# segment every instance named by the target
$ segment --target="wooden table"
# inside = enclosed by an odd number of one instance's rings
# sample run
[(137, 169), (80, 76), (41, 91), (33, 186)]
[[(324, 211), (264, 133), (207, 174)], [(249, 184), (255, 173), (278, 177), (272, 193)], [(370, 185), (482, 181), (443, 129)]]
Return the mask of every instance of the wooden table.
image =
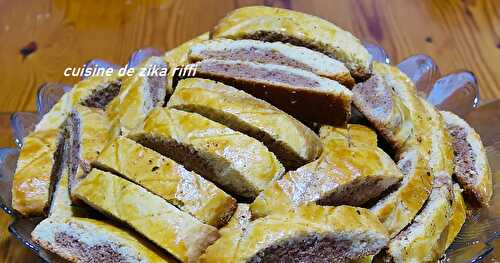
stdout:
[[(271, 5), (295, 9), (325, 18), (352, 32), (361, 39), (382, 45), (395, 63), (415, 53), (426, 53), (437, 61), (443, 74), (462, 69), (469, 69), (478, 77), (482, 99), (494, 99), (500, 96), (500, 1), (476, 1), (472, 0), (452, 1), (405, 1), (401, 0), (373, 1), (292, 1), (288, 0), (274, 1), (229, 0), (181, 1), (124, 1), (0, 0), (0, 112), (31, 111), (35, 110), (35, 96), (38, 85), (46, 82), (61, 83), (75, 83), (77, 79), (63, 76), (63, 70), (67, 67), (78, 67), (90, 59), (99, 58), (116, 63), (125, 63), (133, 50), (149, 46), (162, 50), (167, 50), (203, 32), (210, 30), (215, 23), (229, 11), (243, 5)], [(36, 262), (36, 257), (8, 234), (6, 228), (10, 219), (0, 211), (0, 262)], [(0, 133), (9, 133), (5, 114), (0, 114)], [(1, 146), (12, 146), (11, 138), (4, 136), (0, 138)]]

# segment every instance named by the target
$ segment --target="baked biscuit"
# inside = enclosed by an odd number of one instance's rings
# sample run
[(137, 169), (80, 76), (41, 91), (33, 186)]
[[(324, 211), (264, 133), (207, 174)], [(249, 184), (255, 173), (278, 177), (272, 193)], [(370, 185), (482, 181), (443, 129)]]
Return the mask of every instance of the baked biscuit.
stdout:
[(189, 55), (189, 59), (194, 62), (206, 59), (233, 60), (247, 61), (265, 64), (275, 64), (299, 68), (336, 81), (348, 87), (354, 86), (354, 80), (351, 76), (349, 71), (342, 62), (310, 49), (279, 42), (272, 43), (246, 39), (242, 40), (218, 39), (207, 41), (192, 46)]
[(51, 185), (51, 178), (55, 176), (59, 167), (57, 164), (61, 161), (64, 140), (61, 132), (57, 129), (47, 129), (49, 130), (35, 131), (23, 139), (23, 148), (21, 149), (12, 183), (12, 208), (24, 216), (40, 216), (44, 214), (49, 206), (50, 191)]
[(352, 76), (359, 80), (367, 79), (371, 73), (371, 67), (372, 57), (359, 40), (350, 33), (323, 19), (310, 15), (290, 10), (284, 9), (260, 6), (238, 8), (230, 13), (220, 21), (211, 33), (211, 38), (250, 39), (255, 39), (270, 42), (285, 42), (299, 46), (304, 46), (323, 53), (344, 63), (350, 71)]
[[(227, 228), (221, 229), (221, 238), (208, 248), (205, 254), (200, 258), (200, 262), (229, 262), (233, 263), (248, 262), (344, 262), (375, 254), (387, 244), (388, 239), (387, 232), (374, 215), (365, 209), (346, 206), (332, 207), (324, 207), (311, 205), (302, 207), (293, 212), (272, 215), (247, 222), (248, 212), (237, 212), (229, 224)], [(244, 207), (237, 210), (248, 209)]]
[(482, 143), (479, 135), (472, 127), (459, 117), (450, 112), (442, 111), (441, 114), (444, 118), (449, 133), (452, 139), (453, 147), (455, 154), (454, 160), (455, 164), (455, 169), (454, 174), (459, 183), (464, 190), (464, 196), (472, 207), (484, 206), (488, 206), (493, 192), (491, 171), (483, 144)]
[(178, 262), (173, 258), (159, 252), (145, 241), (126, 230), (121, 229), (114, 225), (109, 223), (92, 219), (73, 217), (62, 219), (48, 218), (44, 220), (36, 227), (32, 233), (32, 239), (43, 248), (54, 253), (71, 262), (79, 263), (82, 262), (93, 262), (98, 259), (104, 262), (130, 262), (153, 263), (171, 263)]
[(209, 245), (217, 239), (219, 235), (216, 228), (202, 223), (190, 215), (181, 211), (166, 201), (143, 188), (131, 182), (107, 172), (93, 169), (85, 178), (78, 183), (73, 192), (79, 198), (90, 206), (111, 217), (125, 223), (174, 256), (182, 262), (197, 262), (198, 257), (205, 249)]
[(119, 136), (108, 144), (102, 151), (95, 163), (96, 166), (104, 170), (110, 171), (136, 183), (168, 201), (183, 211), (189, 213), (204, 223), (219, 227), (224, 225), (231, 216), (236, 206), (236, 200), (218, 188), (212, 183), (193, 172), (186, 170), (183, 166), (176, 163), (172, 160), (125, 137)]
[(271, 105), (244, 92), (215, 81), (195, 78), (191, 78), (180, 81), (168, 103), (168, 107), (200, 114), (210, 119), (225, 125), (233, 129), (246, 134), (264, 143), (288, 169), (295, 169), (316, 159), (321, 152), (322, 148), (319, 138), (312, 130), (292, 117)]
[[(279, 180), (273, 183), (257, 197), (251, 205), (252, 213), (256, 218), (279, 212), (293, 210), (303, 204), (314, 203), (322, 205), (352, 205), (359, 206), (370, 200), (377, 197), (388, 188), (401, 180), (402, 175), (395, 163), (385, 152), (375, 146), (366, 144), (362, 142), (358, 144), (351, 144), (348, 137), (342, 136), (349, 132), (345, 128), (331, 128), (327, 129), (323, 127), (321, 132), (324, 151), (318, 160), (307, 164), (294, 171), (290, 171)], [(371, 130), (372, 135), (376, 134)]]
[[(126, 134), (131, 130), (135, 129), (143, 124), (144, 120), (147, 115), (154, 107), (163, 106), (165, 103), (165, 98), (167, 91), (167, 76), (162, 75), (162, 71), (167, 71), (167, 63), (160, 57), (151, 57), (135, 68), (134, 75), (123, 79), (122, 87), (118, 95), (111, 101), (106, 109), (110, 122), (119, 126), (122, 134)], [(156, 73), (146, 74), (148, 70), (155, 70)]]
[(322, 124), (341, 125), (345, 124), (350, 117), (352, 92), (337, 82), (317, 75), (308, 71), (283, 65), (261, 64), (251, 62), (208, 59), (195, 63), (197, 77), (207, 78), (219, 81), (242, 90), (268, 102), (298, 119), (308, 123), (315, 122)]
[(274, 180), (280, 178), (284, 172), (284, 168), (274, 155), (261, 143), (253, 138), (231, 129), (198, 114), (165, 108), (156, 108), (147, 117), (144, 124), (144, 129), (130, 134), (129, 137), (185, 166), (188, 170), (192, 170), (216, 184), (227, 192), (246, 198), (254, 198)]
[(447, 175), (439, 175), (434, 178), (433, 189), (427, 202), (411, 224), (390, 241), (388, 247), (380, 254), (377, 257), (383, 258), (385, 262), (437, 262), (446, 249), (448, 234), (447, 230), (452, 214), (452, 184), (451, 177)]

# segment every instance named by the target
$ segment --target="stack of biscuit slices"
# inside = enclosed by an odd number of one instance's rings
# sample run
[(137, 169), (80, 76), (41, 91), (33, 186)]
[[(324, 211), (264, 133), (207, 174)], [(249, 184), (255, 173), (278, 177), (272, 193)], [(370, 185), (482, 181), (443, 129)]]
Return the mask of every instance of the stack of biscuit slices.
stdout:
[[(91, 77), (78, 83), (55, 104), (24, 140), (12, 186), (13, 208), (24, 217), (47, 217), (32, 231), (32, 238), (38, 245), (70, 262), (397, 262), (436, 262), (454, 240), (466, 218), (466, 210), (488, 205), (492, 194), (491, 174), (482, 143), (477, 133), (462, 119), (450, 112), (440, 112), (418, 95), (412, 81), (395, 67), (375, 62), (359, 40), (350, 33), (323, 19), (289, 10), (257, 6), (237, 9), (222, 19), (213, 30), (185, 43), (161, 56), (148, 58), (138, 68), (168, 68), (169, 76), (121, 76)], [(196, 66), (196, 76), (187, 78), (174, 74), (174, 68), (191, 63)], [(362, 113), (366, 126), (349, 122), (353, 107)], [(390, 150), (378, 147), (389, 144)]]

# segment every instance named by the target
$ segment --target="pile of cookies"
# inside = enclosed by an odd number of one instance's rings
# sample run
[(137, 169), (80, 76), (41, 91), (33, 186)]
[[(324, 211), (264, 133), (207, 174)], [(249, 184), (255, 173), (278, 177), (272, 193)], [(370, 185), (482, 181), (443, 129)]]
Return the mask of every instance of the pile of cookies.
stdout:
[[(371, 55), (352, 34), (323, 19), (290, 10), (256, 6), (235, 10), (222, 19), (213, 30), (185, 43), (161, 56), (148, 58), (137, 68), (145, 70), (152, 68), (168, 69), (169, 75), (96, 76), (81, 81), (60, 99), (23, 141), (12, 188), (13, 208), (24, 217), (46, 216), (31, 234), (34, 242), (64, 259), (73, 262), (433, 262), (440, 258), (459, 232), (466, 216), (466, 210), (488, 205), (492, 194), (491, 173), (482, 143), (477, 133), (464, 121), (452, 113), (439, 111), (418, 95), (412, 81), (396, 67), (372, 61)], [(193, 77), (178, 76), (175, 69), (189, 64), (197, 70)], [(355, 109), (362, 115), (361, 123), (351, 123), (351, 113)]]

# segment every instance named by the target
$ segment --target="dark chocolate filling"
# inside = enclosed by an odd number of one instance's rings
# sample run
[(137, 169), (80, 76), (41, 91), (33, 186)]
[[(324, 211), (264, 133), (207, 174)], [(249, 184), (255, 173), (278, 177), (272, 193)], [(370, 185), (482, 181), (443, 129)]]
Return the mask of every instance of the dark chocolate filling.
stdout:
[(262, 65), (256, 64), (252, 66), (247, 64), (239, 63), (227, 63), (223, 61), (207, 60), (198, 63), (198, 67), (197, 72), (218, 75), (222, 75), (226, 77), (240, 79), (251, 79), (257, 81), (269, 81), (281, 83), (292, 86), (301, 87), (318, 87), (321, 85), (316, 81), (300, 75), (297, 75), (291, 72), (278, 69), (272, 69)]
[[(113, 263), (124, 262), (128, 262), (126, 257), (119, 252), (109, 243), (98, 244), (90, 246), (81, 242), (79, 238), (75, 237), (63, 232), (59, 232), (55, 234), (55, 243), (64, 248), (72, 256), (78, 258), (79, 262), (90, 263), (99, 263), (106, 262)], [(140, 259), (136, 257), (136, 261), (139, 261)]]
[(89, 107), (99, 108), (104, 109), (112, 99), (116, 97), (119, 93), (121, 86), (121, 82), (119, 81), (112, 81), (112, 82), (104, 84), (104, 85), (108, 85), (107, 86), (96, 91), (87, 98), (82, 102), (81, 101), (81, 105)]
[(261, 250), (246, 262), (249, 263), (307, 263), (313, 262), (318, 263), (322, 263), (349, 262), (349, 260), (356, 259), (369, 254), (374, 253), (379, 249), (372, 251), (367, 251), (370, 249), (366, 249), (361, 253), (356, 255), (352, 253), (353, 241), (348, 239), (332, 236), (325, 236), (323, 237), (316, 234), (310, 234), (290, 239), (281, 241), (271, 245)]
[(306, 64), (296, 60), (290, 58), (278, 51), (269, 49), (264, 49), (256, 47), (251, 46), (249, 47), (233, 49), (226, 49), (223, 51), (209, 51), (207, 50), (201, 53), (201, 56), (205, 59), (235, 60), (248, 61), (265, 64), (275, 64), (288, 66), (305, 70), (309, 71), (313, 71), (313, 68)]

